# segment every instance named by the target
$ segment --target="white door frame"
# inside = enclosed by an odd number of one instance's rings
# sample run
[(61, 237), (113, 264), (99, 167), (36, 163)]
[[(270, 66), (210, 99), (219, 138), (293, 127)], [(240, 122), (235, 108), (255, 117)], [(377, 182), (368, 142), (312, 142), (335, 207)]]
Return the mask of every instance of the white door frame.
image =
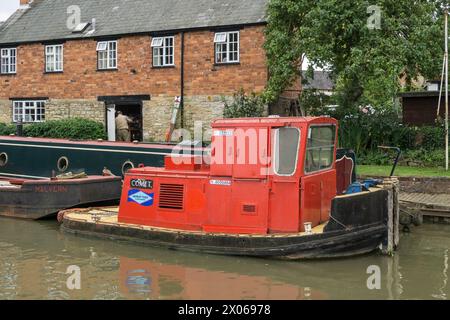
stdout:
[(116, 126), (115, 122), (116, 114), (116, 108), (115, 104), (109, 104), (106, 106), (107, 112), (107, 125), (108, 141), (116, 141)]

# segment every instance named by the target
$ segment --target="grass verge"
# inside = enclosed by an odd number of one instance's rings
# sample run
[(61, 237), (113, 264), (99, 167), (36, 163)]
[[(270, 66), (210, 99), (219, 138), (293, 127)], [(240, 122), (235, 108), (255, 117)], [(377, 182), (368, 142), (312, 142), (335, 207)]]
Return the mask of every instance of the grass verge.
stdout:
[[(395, 173), (396, 176), (411, 177), (450, 177), (450, 171), (446, 173), (445, 169), (439, 168), (428, 168), (412, 167), (408, 167), (398, 166)], [(357, 165), (357, 175), (374, 176), (389, 176), (392, 166), (379, 166), (361, 165)]]

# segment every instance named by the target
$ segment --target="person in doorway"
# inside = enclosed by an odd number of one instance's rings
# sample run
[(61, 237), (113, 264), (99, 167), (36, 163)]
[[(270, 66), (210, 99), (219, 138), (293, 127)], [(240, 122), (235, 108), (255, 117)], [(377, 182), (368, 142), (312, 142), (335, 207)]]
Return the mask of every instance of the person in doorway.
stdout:
[(129, 124), (133, 121), (128, 117), (126, 116), (120, 111), (118, 111), (117, 114), (115, 121), (116, 125), (116, 140), (122, 142), (130, 142), (131, 137), (130, 136)]

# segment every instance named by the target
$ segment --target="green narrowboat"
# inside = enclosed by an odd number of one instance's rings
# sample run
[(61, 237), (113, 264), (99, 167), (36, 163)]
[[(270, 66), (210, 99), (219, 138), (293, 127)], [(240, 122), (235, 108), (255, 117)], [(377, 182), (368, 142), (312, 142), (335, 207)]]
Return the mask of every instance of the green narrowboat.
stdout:
[[(0, 140), (0, 175), (13, 178), (36, 179), (46, 178), (68, 172), (84, 172), (89, 175), (101, 175), (105, 167), (116, 176), (122, 176), (127, 170), (142, 165), (156, 167), (162, 167), (166, 156), (171, 154), (176, 146), (168, 144), (125, 143), (101, 141), (81, 141), (54, 139), (18, 137), (14, 136), (2, 136)], [(179, 152), (193, 152), (196, 150), (190, 148)]]

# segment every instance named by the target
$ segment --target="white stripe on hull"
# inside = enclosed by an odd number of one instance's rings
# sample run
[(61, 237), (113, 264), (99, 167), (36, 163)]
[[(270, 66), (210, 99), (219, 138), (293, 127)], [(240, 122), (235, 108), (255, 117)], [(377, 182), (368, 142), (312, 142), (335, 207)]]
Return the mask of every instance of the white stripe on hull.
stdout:
[(11, 177), (23, 178), (34, 179), (42, 179), (51, 180), (47, 177), (33, 176), (25, 175), (13, 174), (3, 173), (4, 172), (0, 173), (0, 179), (2, 176)]

